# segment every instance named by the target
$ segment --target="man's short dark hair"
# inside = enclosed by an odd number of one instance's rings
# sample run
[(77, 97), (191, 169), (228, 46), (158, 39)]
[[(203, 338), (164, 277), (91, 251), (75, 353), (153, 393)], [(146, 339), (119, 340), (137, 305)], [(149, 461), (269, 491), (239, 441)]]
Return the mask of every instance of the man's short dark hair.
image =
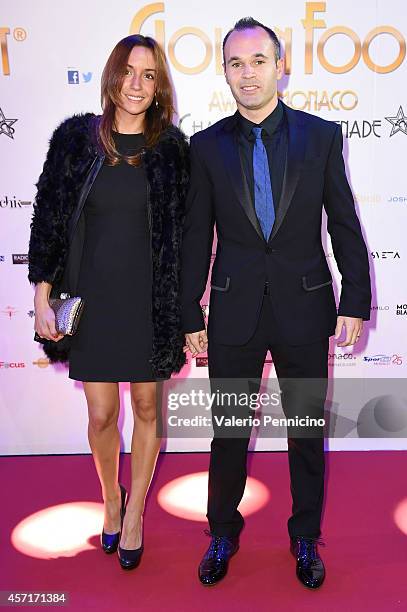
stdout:
[(223, 40), (223, 56), (225, 60), (224, 50), (227, 40), (233, 31), (242, 31), (248, 29), (253, 29), (257, 27), (261, 27), (267, 32), (271, 39), (273, 43), (275, 51), (275, 56), (276, 62), (280, 57), (280, 51), (281, 53), (280, 43), (276, 34), (272, 29), (256, 20), (251, 17), (247, 17), (239, 19), (234, 26), (226, 35)]

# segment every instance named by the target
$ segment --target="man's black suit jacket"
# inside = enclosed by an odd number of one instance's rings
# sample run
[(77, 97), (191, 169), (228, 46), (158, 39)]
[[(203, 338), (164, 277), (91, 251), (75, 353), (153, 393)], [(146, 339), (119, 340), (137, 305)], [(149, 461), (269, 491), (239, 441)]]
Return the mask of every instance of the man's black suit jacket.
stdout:
[[(211, 277), (210, 310), (208, 324), (209, 339), (227, 345), (243, 345), (249, 340), (255, 330), (263, 298), (265, 283), (269, 282), (270, 296), (282, 341), (290, 345), (306, 344), (334, 334), (338, 314), (369, 320), (371, 295), (367, 252), (344, 167), (341, 128), (336, 124), (300, 111), (295, 111), (284, 105), (288, 127), (288, 144), (282, 191), (271, 236), (268, 242), (263, 237), (250, 194), (243, 176), (237, 141), (237, 113), (192, 136), (191, 141), (191, 183), (186, 205), (181, 279), (182, 319), (185, 333), (199, 331), (205, 328), (200, 302), (205, 289), (209, 269), (215, 222), (217, 235), (217, 249)], [(325, 207), (334, 254), (342, 279), (340, 302), (337, 314), (331, 278), (321, 239), (321, 214)]]

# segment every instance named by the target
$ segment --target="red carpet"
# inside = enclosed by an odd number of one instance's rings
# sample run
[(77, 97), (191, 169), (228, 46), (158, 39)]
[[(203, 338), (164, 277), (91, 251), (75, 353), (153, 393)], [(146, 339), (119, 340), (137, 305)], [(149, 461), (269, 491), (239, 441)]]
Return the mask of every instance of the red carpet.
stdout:
[[(181, 519), (167, 513), (157, 504), (156, 497), (163, 485), (180, 476), (208, 469), (208, 454), (170, 454), (161, 456), (147, 505), (144, 534), (145, 552), (139, 569), (127, 573), (120, 569), (116, 555), (107, 556), (97, 548), (81, 552), (75, 556), (50, 559), (37, 559), (17, 551), (9, 540), (14, 527), (27, 516), (51, 506), (79, 501), (100, 502), (99, 487), (91, 456), (0, 457), (2, 496), (0, 591), (66, 591), (69, 595), (68, 610), (199, 610), (295, 611), (299, 610), (328, 611), (370, 611), (407, 610), (407, 538), (395, 524), (394, 511), (407, 497), (407, 452), (332, 452), (327, 455), (328, 479), (323, 534), (326, 546), (319, 549), (327, 567), (327, 579), (319, 592), (308, 591), (295, 578), (295, 563), (288, 551), (286, 524), (290, 508), (287, 460), (286, 453), (250, 453), (250, 475), (265, 484), (270, 492), (270, 499), (264, 507), (247, 518), (239, 552), (232, 560), (227, 578), (216, 587), (204, 588), (197, 580), (197, 565), (209, 542), (203, 531), (205, 523)], [(121, 482), (129, 485), (129, 455), (122, 462)], [(98, 537), (94, 536), (90, 543), (98, 545)]]

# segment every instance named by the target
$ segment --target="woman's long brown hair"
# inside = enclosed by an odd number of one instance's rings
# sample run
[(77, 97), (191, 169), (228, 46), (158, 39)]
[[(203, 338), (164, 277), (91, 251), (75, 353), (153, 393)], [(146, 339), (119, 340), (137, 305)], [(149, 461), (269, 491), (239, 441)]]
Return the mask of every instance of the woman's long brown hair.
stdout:
[(165, 55), (159, 44), (152, 38), (138, 34), (128, 36), (118, 42), (109, 57), (102, 74), (101, 85), (101, 101), (103, 113), (98, 123), (97, 130), (98, 142), (110, 165), (116, 165), (123, 159), (132, 165), (138, 165), (140, 161), (140, 154), (133, 156), (122, 156), (117, 152), (111, 130), (116, 129), (115, 122), (116, 105), (119, 99), (130, 53), (135, 46), (140, 46), (151, 50), (155, 59), (156, 71), (156, 93), (152, 103), (145, 113), (144, 133), (147, 148), (154, 146), (162, 133), (171, 123), (174, 111), (172, 89)]

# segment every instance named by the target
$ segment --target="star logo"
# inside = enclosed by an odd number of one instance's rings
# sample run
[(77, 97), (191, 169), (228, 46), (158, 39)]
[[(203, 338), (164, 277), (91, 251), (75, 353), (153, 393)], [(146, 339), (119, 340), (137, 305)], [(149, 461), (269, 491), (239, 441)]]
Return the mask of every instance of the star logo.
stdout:
[(390, 137), (400, 131), (406, 135), (407, 135), (407, 116), (405, 116), (402, 107), (400, 106), (396, 116), (394, 117), (385, 117), (386, 120), (392, 124), (392, 129), (390, 135)]
[(0, 109), (0, 135), (4, 134), (12, 139), (15, 137), (13, 135), (15, 131), (12, 125), (18, 120), (16, 119), (7, 119), (4, 114), (1, 108)]

